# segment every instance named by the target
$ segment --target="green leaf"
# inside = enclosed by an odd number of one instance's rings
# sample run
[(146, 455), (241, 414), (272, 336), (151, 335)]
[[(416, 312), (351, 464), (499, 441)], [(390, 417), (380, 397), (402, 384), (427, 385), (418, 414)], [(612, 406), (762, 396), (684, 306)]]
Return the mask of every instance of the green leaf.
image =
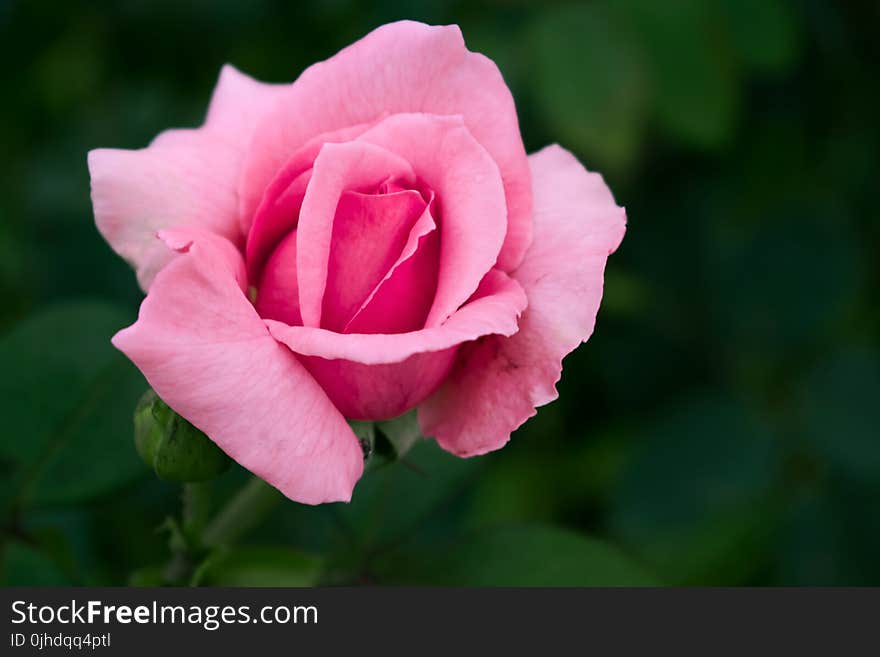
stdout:
[(297, 587), (314, 586), (323, 572), (323, 560), (319, 557), (282, 547), (268, 547), (246, 546), (219, 550), (210, 556), (197, 571), (192, 582), (195, 585)]
[(801, 36), (791, 4), (786, 0), (722, 0), (721, 7), (726, 16), (733, 42), (742, 60), (749, 66), (761, 72), (780, 73), (791, 67), (799, 52)]
[(614, 15), (631, 26), (639, 36), (638, 42), (645, 51), (650, 80), (653, 88), (653, 107), (663, 125), (673, 135), (698, 147), (714, 148), (728, 143), (732, 136), (740, 105), (740, 86), (736, 62), (724, 28), (724, 23), (713, 4), (698, 0), (671, 0), (661, 3), (650, 0), (616, 0), (607, 4)]
[(864, 482), (845, 476), (827, 476), (822, 478), (800, 481), (793, 489), (780, 526), (774, 584), (793, 586), (856, 586), (880, 581), (880, 518), (876, 510), (880, 507), (880, 479)]
[(646, 570), (615, 548), (605, 543), (568, 530), (546, 526), (507, 527), (485, 530), (452, 544), (431, 559), (424, 559), (421, 564), (429, 564), (428, 571), (414, 577), (421, 583), (467, 586), (649, 586), (658, 583)]
[(166, 583), (164, 576), (165, 565), (158, 564), (137, 569), (130, 574), (127, 582), (127, 586), (134, 587), (156, 587), (165, 585)]
[(847, 537), (840, 509), (835, 507), (834, 499), (823, 491), (800, 491), (786, 510), (780, 529), (779, 562), (777, 568), (778, 584), (792, 586), (807, 585), (818, 586), (855, 584), (860, 580), (856, 574), (856, 565), (847, 549)]
[(531, 27), (527, 37), (531, 54), (529, 74), (536, 103), (555, 139), (598, 160), (603, 165), (617, 169), (626, 167), (634, 157), (641, 137), (647, 91), (639, 45), (619, 21), (614, 21), (602, 7), (595, 5), (570, 5), (547, 9)]
[(47, 554), (36, 547), (16, 541), (10, 541), (5, 544), (2, 554), (2, 576), (0, 582), (4, 586), (63, 586), (72, 584), (71, 580), (60, 566)]
[(131, 443), (131, 413), (145, 385), (141, 374), (108, 342), (113, 333), (127, 322), (127, 314), (102, 302), (80, 301), (61, 304), (27, 319), (0, 340), (0, 368), (16, 374), (0, 380), (0, 415), (4, 423), (0, 445), (0, 464), (11, 472), (12, 492), (21, 503), (39, 504), (80, 502), (118, 487), (143, 472)]
[(720, 395), (705, 395), (687, 400), (672, 408), (648, 428), (644, 445), (623, 472), (614, 494), (611, 525), (620, 539), (672, 582), (734, 584), (744, 582), (761, 564), (767, 522), (772, 523), (774, 514), (770, 496), (778, 462), (778, 456), (772, 433), (744, 407)]
[(804, 382), (800, 397), (804, 437), (820, 459), (843, 474), (868, 483), (880, 481), (880, 411), (877, 404), (880, 399), (880, 357), (876, 351), (852, 349), (836, 355), (819, 364)]
[(741, 236), (727, 232), (737, 225), (733, 219), (711, 223), (705, 255), (708, 267), (706, 272), (707, 286), (712, 292), (708, 305), (714, 321), (712, 328), (735, 369), (741, 369), (753, 363), (756, 368), (771, 366), (794, 356), (806, 345), (818, 343), (845, 322), (848, 314), (857, 303), (864, 284), (864, 266), (855, 236), (845, 217), (836, 216), (830, 208), (815, 208), (811, 211), (801, 211), (795, 207), (787, 207), (772, 214), (765, 212), (759, 225)]

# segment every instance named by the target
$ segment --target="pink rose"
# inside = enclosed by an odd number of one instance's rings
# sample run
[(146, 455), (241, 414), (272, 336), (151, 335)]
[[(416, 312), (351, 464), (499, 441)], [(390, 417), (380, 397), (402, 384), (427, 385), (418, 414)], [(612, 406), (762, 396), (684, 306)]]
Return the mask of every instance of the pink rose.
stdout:
[(146, 295), (136, 322), (112, 338), (169, 405), (203, 431), (232, 458), (298, 502), (347, 501), (363, 470), (363, 452), (346, 419), (374, 420), (394, 417), (416, 407), (421, 431), (453, 454), (471, 456), (500, 448), (537, 407), (555, 399), (562, 358), (591, 335), (602, 292), (604, 265), (624, 235), (625, 217), (600, 176), (587, 172), (571, 154), (555, 145), (527, 157), (520, 135), (513, 99), (493, 61), (467, 50), (458, 28), (401, 22), (383, 26), (328, 60), (308, 68), (292, 85), (263, 85), (228, 66), (223, 69), (202, 128), (165, 131), (143, 150), (98, 149), (88, 153), (97, 228), (116, 251), (133, 265)]

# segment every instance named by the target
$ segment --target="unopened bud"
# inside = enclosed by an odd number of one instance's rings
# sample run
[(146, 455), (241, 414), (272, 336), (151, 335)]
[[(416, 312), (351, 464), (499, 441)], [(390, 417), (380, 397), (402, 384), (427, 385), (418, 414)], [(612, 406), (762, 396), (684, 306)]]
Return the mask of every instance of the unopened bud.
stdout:
[(232, 461), (202, 432), (175, 412), (150, 389), (140, 399), (134, 413), (135, 445), (138, 453), (143, 461), (154, 470), (159, 478), (180, 482), (197, 482), (209, 480), (225, 471)]

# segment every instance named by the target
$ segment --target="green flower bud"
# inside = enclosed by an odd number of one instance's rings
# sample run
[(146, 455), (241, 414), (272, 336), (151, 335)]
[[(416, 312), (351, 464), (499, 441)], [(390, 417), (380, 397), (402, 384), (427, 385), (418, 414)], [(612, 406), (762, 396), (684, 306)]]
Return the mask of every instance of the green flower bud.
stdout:
[(150, 388), (140, 399), (134, 412), (134, 433), (136, 449), (142, 460), (155, 471), (159, 478), (179, 482), (197, 482), (209, 480), (222, 473), (229, 467), (231, 460), (202, 432), (176, 413), (161, 400)]

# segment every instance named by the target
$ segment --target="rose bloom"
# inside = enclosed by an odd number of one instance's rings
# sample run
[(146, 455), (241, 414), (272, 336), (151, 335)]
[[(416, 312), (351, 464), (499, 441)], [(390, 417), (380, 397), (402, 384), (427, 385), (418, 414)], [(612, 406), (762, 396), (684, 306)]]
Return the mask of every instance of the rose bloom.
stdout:
[(556, 145), (526, 156), (512, 96), (493, 61), (467, 50), (458, 27), (402, 22), (382, 26), (328, 60), (309, 67), (293, 84), (263, 84), (226, 65), (222, 71), (202, 127), (165, 131), (142, 150), (97, 149), (88, 154), (93, 206), (98, 229), (117, 253), (131, 263), (146, 294), (136, 322), (113, 337), (113, 344), (133, 361), (166, 404), (203, 431), (233, 459), (298, 502), (348, 501), (365, 465), (362, 449), (346, 419), (375, 420), (395, 417), (415, 408), (422, 433), (463, 458), (500, 448), (537, 407), (556, 398), (562, 358), (591, 335), (602, 292), (604, 265), (625, 234), (625, 216), (599, 175), (587, 172), (570, 153)]

